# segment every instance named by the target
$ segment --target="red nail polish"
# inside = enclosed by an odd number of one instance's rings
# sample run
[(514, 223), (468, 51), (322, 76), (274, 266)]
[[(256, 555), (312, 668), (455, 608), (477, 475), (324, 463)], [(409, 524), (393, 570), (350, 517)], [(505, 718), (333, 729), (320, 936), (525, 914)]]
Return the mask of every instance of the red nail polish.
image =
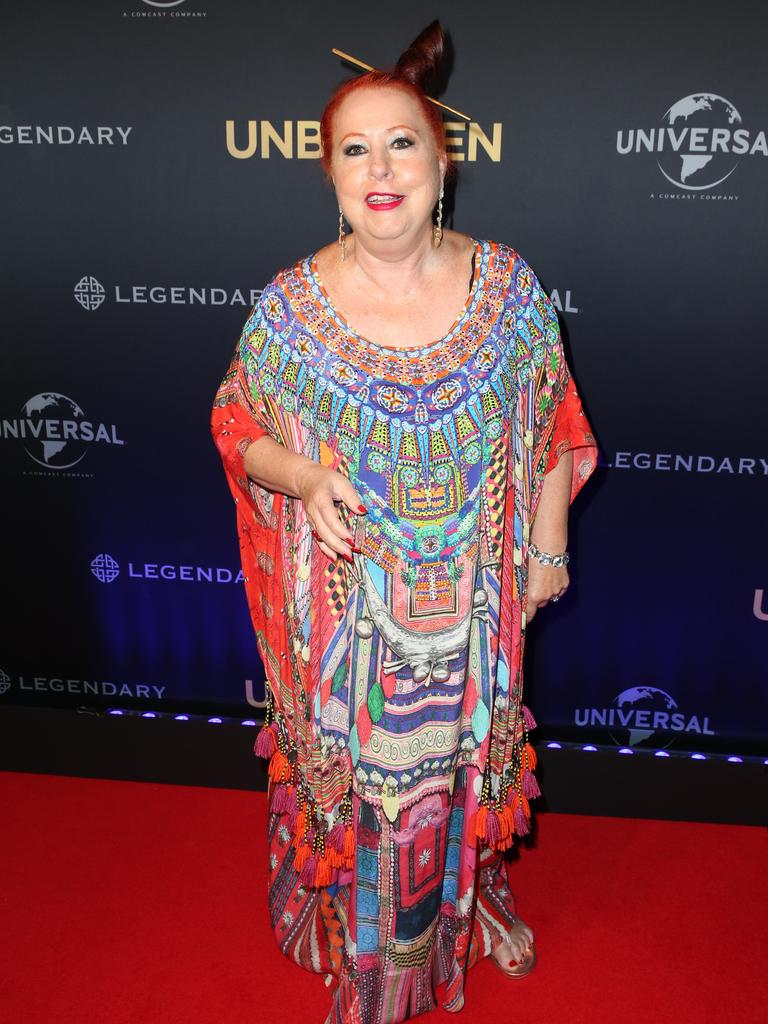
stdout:
[(358, 506), (358, 511), (362, 514), (366, 514), (369, 512), (368, 511), (362, 504)]
[(353, 552), (358, 553), (362, 553), (362, 549), (353, 545), (352, 544), (352, 548)]
[(350, 547), (354, 547), (354, 538), (350, 536), (346, 537), (346, 541), (349, 545)]
[(341, 557), (345, 559), (348, 563), (353, 563), (353, 560), (351, 556), (346, 554), (347, 553), (341, 553)]

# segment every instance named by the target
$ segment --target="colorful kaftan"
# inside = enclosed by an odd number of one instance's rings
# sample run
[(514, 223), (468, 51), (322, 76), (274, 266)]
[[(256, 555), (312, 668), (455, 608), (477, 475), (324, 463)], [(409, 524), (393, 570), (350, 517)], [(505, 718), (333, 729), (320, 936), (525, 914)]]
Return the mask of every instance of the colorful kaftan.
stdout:
[[(434, 1008), (434, 985), (445, 982), (445, 1008), (459, 1008), (466, 969), (502, 941), (515, 916), (500, 853), (529, 828), (529, 799), (537, 794), (534, 752), (526, 736), (534, 720), (522, 703), (522, 658), (525, 634), (528, 540), (545, 474), (569, 448), (574, 450), (571, 501), (595, 467), (597, 450), (565, 360), (555, 310), (531, 269), (514, 250), (503, 244), (476, 240), (474, 278), (465, 307), (446, 336), (434, 344), (397, 349), (370, 342), (353, 331), (332, 306), (311, 256), (276, 275), (251, 313), (214, 405), (213, 430), (235, 501), (247, 596), (271, 696), (267, 725), (257, 739), (256, 752), (270, 757), (270, 911), (282, 951), (307, 968), (334, 976), (334, 1024), (390, 1024)], [(351, 478), (369, 513), (355, 517), (341, 510), (360, 550), (352, 564), (330, 560), (316, 547), (300, 501), (267, 492), (246, 478), (242, 457), (250, 442), (263, 435)]]

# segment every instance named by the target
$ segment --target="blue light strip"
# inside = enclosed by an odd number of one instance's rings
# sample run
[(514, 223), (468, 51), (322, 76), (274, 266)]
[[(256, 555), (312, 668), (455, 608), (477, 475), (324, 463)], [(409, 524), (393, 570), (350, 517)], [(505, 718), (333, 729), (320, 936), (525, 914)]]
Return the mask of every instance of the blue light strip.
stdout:
[[(755, 756), (717, 753), (706, 753), (662, 749), (636, 748), (630, 746), (614, 747), (615, 746), (541, 740), (541, 746), (551, 750), (576, 750), (587, 752), (617, 753), (623, 755), (650, 755), (660, 758), (684, 758), (700, 761), (724, 761), (735, 764), (758, 763), (768, 766), (768, 760), (759, 755)], [(203, 714), (144, 711), (133, 709), (108, 708), (106, 712), (110, 715), (149, 718), (163, 718), (178, 721), (190, 721), (205, 722), (209, 724), (238, 724), (242, 726), (254, 728), (260, 726), (263, 722), (250, 718), (208, 716)]]

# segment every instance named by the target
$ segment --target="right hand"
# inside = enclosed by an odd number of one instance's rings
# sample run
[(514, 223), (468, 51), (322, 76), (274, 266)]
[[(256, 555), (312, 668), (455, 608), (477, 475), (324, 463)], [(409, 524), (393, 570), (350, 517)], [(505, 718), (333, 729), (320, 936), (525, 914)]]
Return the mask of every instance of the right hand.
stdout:
[(327, 557), (334, 559), (341, 556), (351, 563), (354, 547), (354, 539), (340, 517), (336, 507), (337, 503), (343, 503), (355, 515), (366, 514), (360, 497), (348, 478), (336, 471), (309, 461), (297, 472), (296, 493), (303, 504), (308, 523), (316, 537), (319, 548)]

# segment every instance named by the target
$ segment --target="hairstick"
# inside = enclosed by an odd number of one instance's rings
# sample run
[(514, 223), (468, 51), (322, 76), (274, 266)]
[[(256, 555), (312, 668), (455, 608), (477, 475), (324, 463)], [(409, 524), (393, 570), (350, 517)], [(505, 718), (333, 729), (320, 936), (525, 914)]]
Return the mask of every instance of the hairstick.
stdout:
[[(332, 47), (332, 53), (344, 60), (368, 72), (375, 72), (377, 69), (338, 49)], [(425, 98), (435, 105), (468, 121), (472, 121), (470, 117), (464, 113), (449, 106), (432, 97), (426, 96)]]

